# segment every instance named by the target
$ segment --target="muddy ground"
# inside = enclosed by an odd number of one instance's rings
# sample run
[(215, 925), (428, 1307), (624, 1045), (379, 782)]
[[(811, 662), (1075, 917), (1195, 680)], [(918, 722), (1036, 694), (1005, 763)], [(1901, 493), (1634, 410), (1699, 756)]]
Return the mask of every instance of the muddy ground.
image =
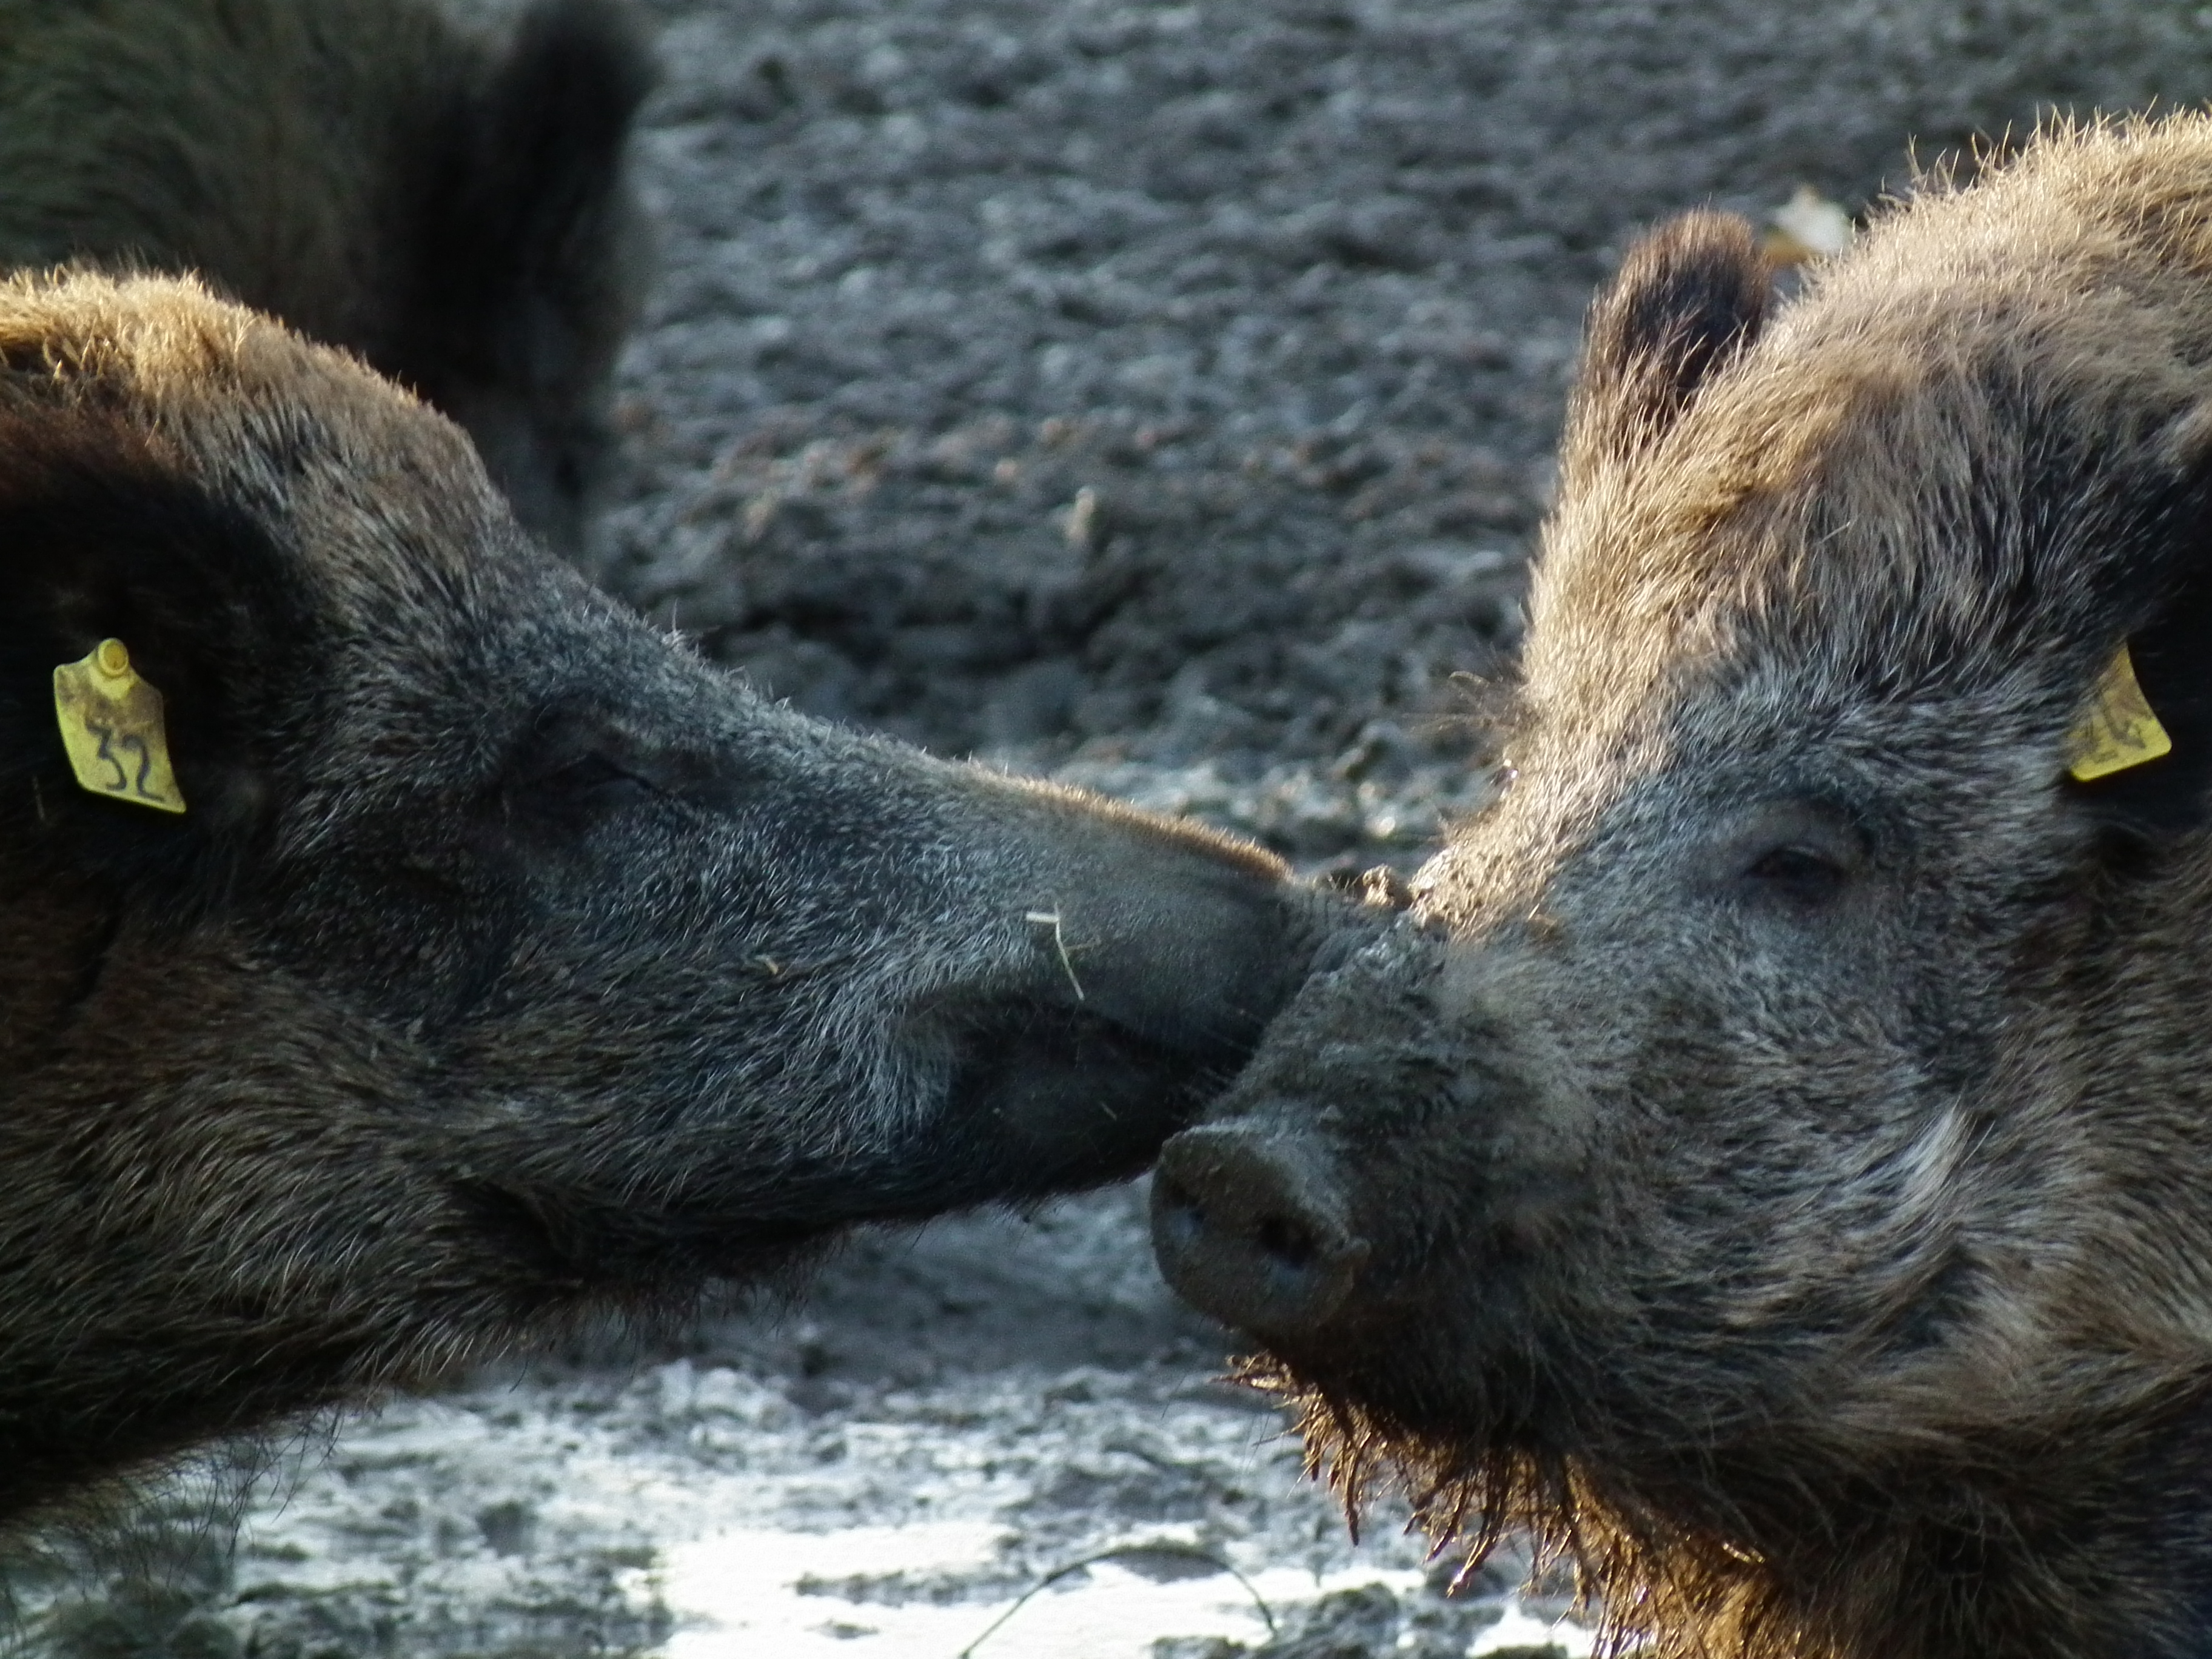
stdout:
[[(1856, 210), (1923, 162), (2058, 108), (2136, 108), (2212, 94), (2212, 9), (2140, 0), (1837, 0), (1814, 7), (1755, 0), (657, 0), (668, 70), (638, 157), (665, 234), (658, 295), (623, 381), (629, 472), (593, 563), (611, 588), (805, 708), (1206, 816), (1264, 838), (1309, 867), (1416, 859), (1443, 815), (1480, 799), (1480, 745), (1452, 676), (1505, 671), (1582, 308), (1638, 226), (1705, 201), (1763, 216), (1806, 184)], [(192, 1489), (137, 1530), (134, 1551), (15, 1575), (37, 1650), (79, 1656), (664, 1655), (1066, 1659), (1435, 1659), (1579, 1643), (1555, 1598), (1516, 1599), (1495, 1572), (1450, 1601), (1386, 1510), (1356, 1550), (1262, 1403), (1214, 1384), (1227, 1344), (1160, 1289), (1142, 1240), (1140, 1193), (861, 1241), (794, 1307), (746, 1310), (649, 1344), (606, 1342), (310, 1437), (243, 1503), (235, 1537)], [(1046, 1574), (1118, 1547), (1060, 1578), (976, 1639)]]

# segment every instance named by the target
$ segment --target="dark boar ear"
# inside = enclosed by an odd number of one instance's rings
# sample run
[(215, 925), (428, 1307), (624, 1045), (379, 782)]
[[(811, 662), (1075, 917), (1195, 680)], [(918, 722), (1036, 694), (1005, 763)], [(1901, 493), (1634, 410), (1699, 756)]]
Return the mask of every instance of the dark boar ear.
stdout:
[(2066, 569), (2044, 586), (2074, 611), (2063, 660), (2076, 722), (2066, 738), (2063, 788), (2122, 835), (2112, 843), (2132, 857), (2129, 844), (2198, 829), (2212, 819), (2212, 399), (2173, 416), (2142, 448), (2111, 440), (2047, 443), (2032, 472), (2032, 497), (2018, 509), (2024, 521), (2072, 527), (2058, 545)]
[[(480, 317), (507, 319), (501, 343), (515, 370), (540, 380), (556, 379), (569, 368), (563, 359), (573, 348), (534, 331), (550, 322), (581, 338), (600, 332), (610, 313), (628, 307), (629, 225), (623, 184), (625, 153), (634, 116), (655, 81), (654, 67), (629, 11), (614, 0), (541, 0), (520, 18), (508, 54), (481, 92), (471, 130), (462, 137), (467, 165), (448, 203), (444, 255), (452, 293), (473, 301)], [(521, 315), (535, 307), (550, 314), (532, 325)]]
[[(2106, 638), (2099, 639), (2094, 661), (2085, 661), (2080, 692), (2081, 720), (2069, 738), (2068, 759), (2081, 770), (2094, 770), (2099, 760), (2079, 765), (2084, 754), (2102, 747), (2101, 763), (2115, 769), (2085, 779), (2069, 769), (2063, 787), (2107, 824), (2138, 836), (2163, 837), (2197, 829), (2212, 817), (2212, 659), (2204, 648), (2212, 636), (2212, 535), (2192, 530), (2182, 537), (2184, 558), (2161, 573), (2153, 559), (2130, 560), (2125, 575), (2143, 577), (2147, 591), (2163, 575), (2162, 592), (2142, 592), (2124, 620), (2126, 662), (2142, 704), (2130, 722), (2124, 680), (2117, 679), (2118, 647)], [(2170, 748), (2164, 753), (2140, 762), (2128, 746), (2142, 737), (2142, 708)], [(2201, 501), (2175, 517), (2203, 525), (2207, 503)]]
[(570, 434), (564, 426), (591, 423), (615, 355), (634, 319), (641, 275), (643, 228), (627, 185), (626, 150), (635, 116), (657, 76), (633, 13), (618, 0), (538, 0), (519, 17), (507, 50), (483, 80), (463, 95), (432, 141), (424, 232), (398, 369), (422, 396), (470, 428), (489, 466), (530, 521), (543, 530), (554, 510), (535, 496), (580, 496), (585, 481), (565, 474), (586, 464), (594, 434)]
[[(299, 721), (315, 698), (313, 602), (283, 549), (249, 511), (213, 496), (153, 453), (141, 431), (91, 412), (0, 417), (0, 543), (9, 553), (0, 563), (0, 835), (18, 848), (41, 848), (55, 866), (119, 881), (170, 907), (214, 897), (228, 859), (254, 841), (270, 805), (263, 733)], [(87, 785), (71, 763), (58, 711), (56, 667), (84, 660), (111, 638), (126, 647), (129, 671), (161, 694), (161, 716), (145, 733), (118, 729)], [(155, 799), (182, 800), (182, 812), (147, 805), (151, 746), (169, 762), (173, 780), (152, 784)]]
[(1771, 270), (1747, 223), (1737, 216), (1700, 210), (1681, 216), (1647, 235), (1631, 249), (1617, 276), (1592, 306), (1577, 383), (1571, 399), (1564, 455), (1567, 469), (1632, 455), (1668, 428), (1707, 376), (1755, 336), (1765, 315), (1771, 289)]

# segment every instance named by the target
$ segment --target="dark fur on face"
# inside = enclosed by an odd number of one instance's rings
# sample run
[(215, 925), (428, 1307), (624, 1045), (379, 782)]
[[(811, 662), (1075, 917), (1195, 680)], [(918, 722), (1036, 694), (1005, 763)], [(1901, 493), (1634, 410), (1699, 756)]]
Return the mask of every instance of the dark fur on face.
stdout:
[[(1256, 1371), (1298, 1401), (1314, 1455), (1348, 1492), (1401, 1477), (1432, 1525), (1483, 1547), (1522, 1525), (1589, 1569), (1612, 1636), (1707, 1659), (2044, 1659), (2202, 1654), (2212, 1636), (2212, 121), (2054, 131), (1978, 182), (1901, 204), (1772, 315), (1748, 234), (1701, 215), (1655, 234), (1595, 310), (1504, 751), (1516, 781), (1424, 871), (1406, 923), (1302, 992), (1206, 1128), (1164, 1154), (1193, 1185), (1161, 1211), (1164, 1261), (1195, 1298), (1267, 1344)], [(1207, 1220), (1230, 1133), (1274, 1202), (1272, 1267), (1288, 1283), (1317, 1258), (1358, 1268), (1348, 1294), (1247, 1304)], [(2087, 784), (2068, 776), (2069, 738), (2124, 641), (2176, 751)]]
[(353, 350), (463, 423), (526, 525), (565, 552), (578, 549), (609, 448), (606, 403), (615, 357), (635, 319), (644, 264), (644, 234), (623, 164), (630, 124), (653, 78), (638, 23), (624, 0), (522, 0), (465, 22), (449, 0), (0, 0), (0, 258), (12, 267), (70, 262), (189, 273), (319, 340)]
[[(0, 1519), (222, 1433), (415, 1382), (586, 1318), (682, 1308), (707, 1287), (780, 1273), (854, 1223), (1033, 1197), (1132, 1173), (1245, 1054), (1331, 921), (1266, 854), (1220, 836), (803, 720), (647, 628), (538, 549), (508, 515), (459, 431), (354, 363), (183, 283), (79, 276), (0, 291)], [(115, 637), (161, 694), (185, 815), (156, 813), (79, 788), (57, 728), (52, 672)]]

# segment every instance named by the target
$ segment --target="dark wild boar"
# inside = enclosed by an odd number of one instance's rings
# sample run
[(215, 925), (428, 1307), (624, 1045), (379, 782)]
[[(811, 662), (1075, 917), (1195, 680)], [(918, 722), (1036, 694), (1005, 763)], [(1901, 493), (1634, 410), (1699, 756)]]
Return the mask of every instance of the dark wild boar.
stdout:
[(322, 341), (351, 349), (464, 424), (526, 525), (565, 552), (576, 550), (608, 447), (606, 401), (614, 358), (633, 319), (642, 270), (641, 222), (624, 173), (631, 120), (653, 78), (638, 25), (623, 0), (538, 0), (462, 11), (459, 0), (0, 0), (0, 264), (30, 267), (71, 260), (200, 275), (219, 289)]
[(1156, 1190), (1156, 1237), (1174, 1283), (1271, 1349), (1318, 1454), (1351, 1489), (1395, 1469), (1434, 1524), (1483, 1543), (1522, 1522), (1590, 1568), (1614, 1632), (1643, 1631), (1653, 1653), (1775, 1659), (2175, 1659), (2212, 1653), (2212, 122), (2189, 119), (2045, 134), (2015, 163), (1899, 206), (1770, 317), (1768, 273), (1739, 221), (1693, 215), (1644, 242), (1595, 309), (1534, 596), (1523, 675), (1499, 727), (1510, 781), (1426, 869), (1402, 926), (1304, 989), (1210, 1122), (1169, 1143)]
[(0, 1517), (216, 1435), (440, 1373), (605, 1310), (650, 1313), (793, 1264), (849, 1224), (1048, 1194), (1131, 1173), (1244, 1056), (1297, 978), (1325, 919), (1270, 856), (1220, 836), (817, 723), (768, 702), (592, 591), (519, 529), (459, 430), (356, 363), (180, 282), (78, 277), (0, 285)]

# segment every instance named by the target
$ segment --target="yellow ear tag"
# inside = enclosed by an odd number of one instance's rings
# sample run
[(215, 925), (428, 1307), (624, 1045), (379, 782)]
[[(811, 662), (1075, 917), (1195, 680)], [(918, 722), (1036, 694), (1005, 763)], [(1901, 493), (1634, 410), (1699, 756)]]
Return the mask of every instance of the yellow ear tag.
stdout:
[(133, 672), (127, 650), (121, 641), (110, 637), (82, 659), (55, 667), (53, 673), (55, 707), (61, 735), (77, 781), (86, 791), (181, 815), (187, 809), (173, 772), (167, 741), (161, 695)]
[(2085, 782), (2164, 757), (2172, 750), (2172, 740), (2154, 714), (2135, 676), (2128, 648), (2124, 643), (2099, 680), (2091, 708), (2067, 736), (2067, 755), (2070, 776)]

